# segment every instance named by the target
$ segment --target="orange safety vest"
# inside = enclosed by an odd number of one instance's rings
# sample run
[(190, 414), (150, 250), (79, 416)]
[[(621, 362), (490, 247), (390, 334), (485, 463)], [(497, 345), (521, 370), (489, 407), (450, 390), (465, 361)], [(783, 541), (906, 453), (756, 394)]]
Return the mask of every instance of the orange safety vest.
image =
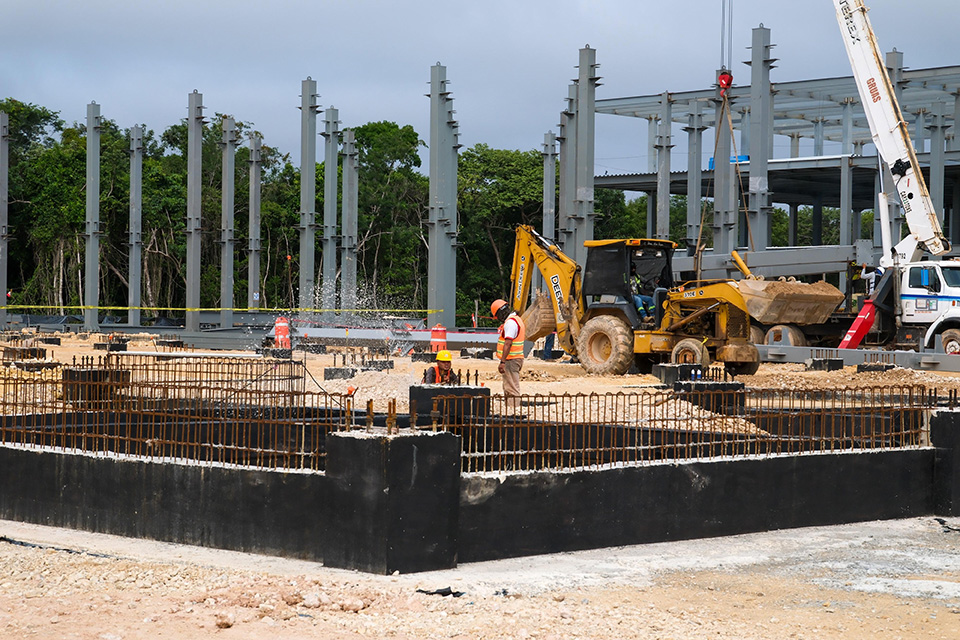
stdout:
[(434, 365), (426, 370), (423, 377), (423, 382), (426, 382), (431, 367), (434, 371), (434, 384), (449, 384), (453, 383), (454, 374), (452, 368), (448, 370), (445, 377), (443, 375), (438, 365)]
[(505, 342), (504, 333), (505, 323), (514, 320), (518, 326), (518, 335), (514, 339), (509, 352), (504, 359), (514, 359), (523, 358), (523, 345), (525, 338), (525, 327), (523, 321), (520, 316), (512, 312), (498, 330), (499, 338), (497, 348), (497, 358), (503, 361), (503, 350)]

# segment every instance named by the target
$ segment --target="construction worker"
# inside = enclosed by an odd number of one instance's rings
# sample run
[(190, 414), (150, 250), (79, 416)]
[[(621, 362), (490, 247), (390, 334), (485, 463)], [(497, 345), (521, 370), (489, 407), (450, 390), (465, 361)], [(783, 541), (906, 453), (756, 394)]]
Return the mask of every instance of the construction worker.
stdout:
[(655, 307), (652, 292), (651, 282), (645, 280), (639, 276), (635, 265), (631, 263), (630, 272), (631, 276), (630, 281), (634, 303), (641, 316), (648, 316), (652, 315)]
[(501, 323), (497, 348), (497, 357), (499, 361), (498, 370), (502, 377), (503, 392), (506, 399), (507, 408), (516, 410), (519, 406), (520, 387), (519, 389), (520, 373), (524, 362), (523, 347), (525, 336), (525, 327), (522, 319), (508, 304), (505, 300), (499, 299), (493, 302), (491, 306), (491, 314)]
[(452, 353), (448, 350), (442, 350), (437, 353), (434, 366), (428, 368), (424, 373), (422, 383), (427, 384), (432, 384), (455, 385), (459, 384), (459, 377), (452, 370)]

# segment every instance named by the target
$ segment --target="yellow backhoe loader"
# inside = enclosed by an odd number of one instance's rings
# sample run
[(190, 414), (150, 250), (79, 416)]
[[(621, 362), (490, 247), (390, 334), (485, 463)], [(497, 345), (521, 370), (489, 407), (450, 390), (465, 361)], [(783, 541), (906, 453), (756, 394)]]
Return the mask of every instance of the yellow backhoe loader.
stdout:
[[(590, 373), (622, 375), (634, 365), (640, 372), (648, 372), (654, 363), (663, 362), (709, 364), (712, 360), (721, 361), (732, 375), (755, 373), (759, 365), (759, 353), (750, 340), (750, 317), (735, 282), (727, 280), (693, 281), (674, 286), (671, 260), (676, 245), (669, 240), (645, 239), (594, 240), (586, 242), (587, 254), (585, 269), (578, 265), (556, 245), (525, 224), (516, 229), (510, 300), (512, 307), (522, 313), (529, 341), (557, 332), (559, 344)], [(631, 271), (641, 280), (653, 284), (653, 313), (647, 316), (637, 311), (631, 286)], [(538, 292), (533, 304), (527, 307), (535, 268), (542, 274), (547, 292)]]

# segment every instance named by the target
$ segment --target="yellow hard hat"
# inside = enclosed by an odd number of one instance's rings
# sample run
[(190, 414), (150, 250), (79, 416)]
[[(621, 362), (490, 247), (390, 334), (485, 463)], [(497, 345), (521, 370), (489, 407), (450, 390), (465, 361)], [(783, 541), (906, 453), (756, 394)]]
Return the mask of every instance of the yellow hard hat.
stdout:
[(437, 353), (436, 358), (436, 362), (452, 362), (452, 353), (448, 350), (442, 350)]
[(497, 312), (503, 307), (507, 305), (506, 301), (502, 299), (496, 299), (491, 305), (491, 314), (493, 317), (497, 317)]

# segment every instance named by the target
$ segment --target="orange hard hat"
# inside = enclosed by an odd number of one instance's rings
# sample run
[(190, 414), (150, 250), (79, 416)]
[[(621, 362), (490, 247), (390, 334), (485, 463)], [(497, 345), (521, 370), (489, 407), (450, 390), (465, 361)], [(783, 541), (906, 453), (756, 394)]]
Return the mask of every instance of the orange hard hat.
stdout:
[(494, 318), (501, 308), (507, 305), (506, 301), (502, 299), (496, 299), (491, 305), (491, 314)]

